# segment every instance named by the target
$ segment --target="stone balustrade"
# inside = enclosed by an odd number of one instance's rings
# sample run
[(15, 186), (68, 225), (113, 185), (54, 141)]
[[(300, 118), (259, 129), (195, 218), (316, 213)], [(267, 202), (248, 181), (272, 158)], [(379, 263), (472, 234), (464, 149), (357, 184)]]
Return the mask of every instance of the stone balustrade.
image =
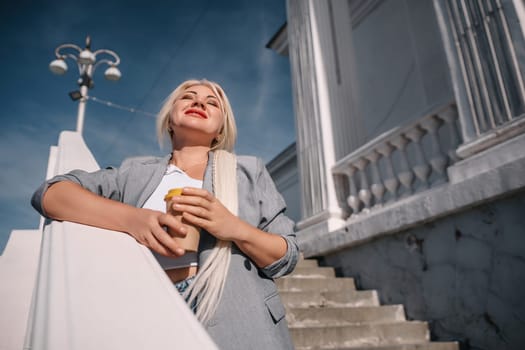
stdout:
[(456, 107), (453, 103), (439, 108), (415, 121), (403, 126), (395, 128), (377, 137), (337, 162), (331, 171), (337, 183), (342, 185), (338, 195), (343, 208), (348, 206), (350, 219), (360, 213), (365, 213), (377, 207), (396, 202), (400, 199), (443, 183), (447, 182), (446, 168), (458, 160), (455, 150), (459, 144), (459, 135), (457, 123), (458, 115)]

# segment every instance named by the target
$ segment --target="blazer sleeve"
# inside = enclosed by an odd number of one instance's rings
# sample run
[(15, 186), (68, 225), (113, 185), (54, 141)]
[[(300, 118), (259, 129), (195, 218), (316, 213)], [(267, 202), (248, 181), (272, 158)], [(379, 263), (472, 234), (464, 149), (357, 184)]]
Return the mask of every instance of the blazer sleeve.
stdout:
[(116, 168), (110, 167), (93, 172), (88, 172), (81, 170), (74, 170), (68, 173), (61, 175), (57, 175), (41, 184), (37, 190), (34, 193), (31, 199), (32, 206), (44, 217), (49, 218), (45, 212), (42, 203), (43, 197), (50, 186), (55, 183), (63, 181), (68, 181), (76, 183), (88, 190), (103, 197), (119, 201), (121, 201), (121, 190), (119, 184), (121, 181), (118, 179), (122, 177), (122, 169), (126, 169), (126, 160), (120, 168)]
[(255, 181), (255, 194), (259, 206), (259, 210), (261, 217), (258, 228), (264, 231), (280, 235), (286, 240), (287, 246), (287, 251), (283, 257), (269, 265), (262, 268), (262, 272), (267, 276), (273, 278), (277, 278), (283, 276), (292, 272), (297, 263), (299, 255), (299, 250), (294, 229), (294, 222), (285, 215), (286, 205), (284, 199), (278, 191), (273, 180), (261, 159), (257, 159), (257, 175)]

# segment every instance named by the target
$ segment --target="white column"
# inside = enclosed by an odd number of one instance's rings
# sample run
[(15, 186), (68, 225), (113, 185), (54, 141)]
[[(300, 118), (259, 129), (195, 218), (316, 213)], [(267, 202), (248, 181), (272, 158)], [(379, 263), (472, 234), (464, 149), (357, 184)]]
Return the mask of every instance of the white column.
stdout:
[(450, 15), (446, 4), (446, 0), (434, 0), (434, 7), (436, 12), (436, 16), (440, 31), (451, 75), (451, 79), (453, 86), (456, 103), (458, 108), (463, 142), (468, 142), (474, 139), (477, 134), (473, 123), (472, 106), (473, 102), (469, 98), (467, 91), (468, 87), (465, 83), (466, 77), (464, 74), (465, 69), (464, 63), (458, 56), (459, 45), (459, 40), (450, 19)]
[(514, 4), (517, 17), (518, 17), (520, 25), (523, 35), (524, 38), (525, 36), (525, 5), (523, 0), (512, 0)]
[[(304, 0), (287, 0), (289, 53), (291, 65), (297, 133), (297, 152), (302, 190), (302, 219), (298, 224), (299, 230), (304, 233), (320, 234), (332, 231), (344, 225), (343, 211), (338, 203), (331, 169), (338, 159), (349, 153), (360, 145), (362, 135), (359, 120), (356, 116), (352, 95), (354, 91), (351, 78), (352, 65), (350, 32), (351, 34), (350, 15), (347, 2)], [(337, 39), (334, 33), (346, 33)]]

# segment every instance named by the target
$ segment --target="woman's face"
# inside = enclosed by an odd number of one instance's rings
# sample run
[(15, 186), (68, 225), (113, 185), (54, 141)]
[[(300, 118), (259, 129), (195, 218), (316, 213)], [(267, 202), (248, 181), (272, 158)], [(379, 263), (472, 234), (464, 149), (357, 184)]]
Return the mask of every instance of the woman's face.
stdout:
[(209, 145), (219, 134), (224, 122), (224, 116), (222, 112), (221, 103), (219, 99), (209, 87), (204, 85), (195, 85), (186, 88), (178, 98), (174, 102), (171, 113), (170, 125), (174, 132), (175, 136), (184, 134), (186, 136), (194, 135), (203, 140), (209, 140)]

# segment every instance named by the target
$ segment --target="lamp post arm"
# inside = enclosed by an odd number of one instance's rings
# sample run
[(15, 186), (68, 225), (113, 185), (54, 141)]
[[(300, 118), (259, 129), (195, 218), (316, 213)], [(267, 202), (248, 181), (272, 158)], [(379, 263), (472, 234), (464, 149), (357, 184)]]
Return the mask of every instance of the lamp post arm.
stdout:
[(114, 52), (110, 50), (106, 49), (100, 49), (94, 52), (95, 57), (99, 56), (100, 55), (106, 55), (111, 57), (113, 59), (105, 58), (99, 59), (93, 66), (93, 74), (97, 67), (104, 63), (110, 66), (111, 67), (115, 67), (119, 65), (120, 63), (120, 59), (118, 55)]
[(115, 62), (108, 59), (102, 59), (98, 61), (93, 65), (94, 69), (93, 72), (99, 66), (104, 63), (108, 64), (110, 66), (115, 66), (116, 64)]
[[(76, 64), (79, 72), (81, 73), (82, 71), (82, 64), (78, 63), (77, 56), (71, 53), (63, 53), (61, 54), (58, 49), (55, 52), (57, 58), (60, 59), (64, 60), (69, 59), (73, 60)], [(80, 51), (81, 50), (78, 46), (71, 44), (65, 44), (60, 46), (62, 46), (62, 48), (68, 48), (65, 46), (70, 45), (69, 48), (73, 48)]]
[(99, 62), (107, 61), (110, 65), (113, 65), (118, 66), (120, 63), (120, 59), (118, 55), (113, 51), (108, 49), (100, 49), (96, 51), (95, 50), (94, 55), (97, 56), (101, 54), (106, 54), (111, 56), (114, 60), (115, 61), (111, 61), (107, 59), (103, 59), (100, 61)]
[(78, 58), (74, 55), (70, 53), (66, 53), (68, 54), (64, 54), (59, 57), (60, 58), (64, 59), (68, 58), (73, 60), (76, 61), (77, 59), (75, 58)]
[(75, 50), (80, 53), (82, 50), (80, 47), (74, 44), (62, 44), (55, 49), (55, 54), (57, 58), (63, 58), (64, 56), (76, 58), (77, 57), (70, 54), (61, 55), (60, 52), (60, 50), (70, 48)]

